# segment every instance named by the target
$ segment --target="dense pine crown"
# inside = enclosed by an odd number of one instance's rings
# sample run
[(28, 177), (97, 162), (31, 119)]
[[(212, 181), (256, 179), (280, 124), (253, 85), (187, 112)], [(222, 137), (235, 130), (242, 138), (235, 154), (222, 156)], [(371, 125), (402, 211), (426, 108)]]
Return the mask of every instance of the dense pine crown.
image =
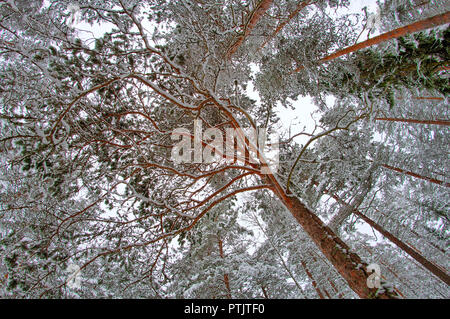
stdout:
[[(448, 114), (450, 17), (448, 1), (392, 0), (378, 1), (378, 18), (372, 19), (367, 9), (349, 14), (350, 0), (249, 0), (182, 0), (42, 1), (0, 0), (0, 296), (6, 298), (370, 298), (450, 298), (448, 265), (450, 183), (448, 149), (450, 119)], [(187, 141), (194, 140), (194, 121), (201, 121), (203, 129), (214, 128), (218, 130), (257, 128), (280, 134), (278, 170), (261, 174), (263, 162), (227, 161), (220, 157), (211, 163), (191, 161), (178, 163), (172, 159), (172, 148), (177, 142), (170, 136), (176, 127), (190, 131)], [(317, 107), (312, 119), (299, 119), (314, 124), (314, 130), (288, 131), (280, 108), (288, 108), (293, 119), (308, 96)], [(369, 285), (371, 263), (381, 268), (381, 284), (374, 288)], [(68, 280), (74, 264), (79, 268), (79, 286)]]

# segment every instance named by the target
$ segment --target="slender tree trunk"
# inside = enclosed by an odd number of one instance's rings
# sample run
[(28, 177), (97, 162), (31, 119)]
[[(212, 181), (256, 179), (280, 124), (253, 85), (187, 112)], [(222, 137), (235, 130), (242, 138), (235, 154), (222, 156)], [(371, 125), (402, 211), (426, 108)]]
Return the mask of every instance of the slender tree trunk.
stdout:
[(249, 19), (244, 27), (243, 34), (239, 36), (237, 40), (232, 44), (227, 53), (227, 59), (230, 59), (231, 57), (250, 34), (252, 30), (260, 19), (264, 14), (270, 7), (273, 1), (274, 0), (262, 0), (255, 9), (252, 13)]
[[(331, 281), (329, 277), (327, 275), (327, 280), (329, 284), (330, 284), (333, 289), (335, 293), (336, 294), (337, 294), (340, 299), (342, 299), (344, 298), (341, 292), (339, 291), (338, 290), (335, 284)], [(314, 262), (317, 262), (317, 259), (315, 255), (311, 252), (310, 253), (311, 257)], [(324, 287), (324, 291), (331, 300), (332, 298), (325, 288)]]
[[(227, 293), (227, 298), (230, 299), (232, 298), (230, 286), (229, 281), (229, 277), (228, 273), (226, 273), (222, 276), (224, 276), (224, 282), (226, 287)], [(218, 241), (219, 245), (219, 253), (221, 258), (224, 259), (223, 244), (222, 240), (219, 237)]]
[(267, 293), (266, 289), (264, 285), (261, 285), (261, 288), (265, 299), (269, 299), (269, 297)]
[[(441, 253), (446, 254), (446, 251), (442, 249), (442, 248), (438, 246), (434, 243), (429, 241), (426, 241), (426, 245), (427, 244), (441, 252)], [(415, 231), (411, 229), (406, 229), (410, 232), (416, 236), (416, 237), (421, 238), (421, 235)], [(377, 211), (379, 212), (378, 209)]]
[[(445, 270), (435, 264), (427, 259), (422, 255), (414, 249), (408, 245), (386, 230), (381, 226), (366, 216), (356, 209), (353, 209), (352, 212), (357, 216), (363, 220), (372, 227), (379, 232), (386, 238), (396, 245), (414, 259), (448, 285), (450, 285), (450, 277)], [(348, 205), (347, 203), (334, 194), (330, 194), (327, 192), (333, 198), (343, 205)]]
[(341, 299), (343, 299), (344, 298), (342, 294), (342, 293), (339, 292), (335, 284), (328, 278), (327, 279), (328, 281), (334, 290), (337, 295), (338, 293), (338, 297)]
[(380, 121), (402, 122), (406, 123), (423, 124), (428, 124), (437, 125), (448, 126), (450, 125), (450, 121), (446, 120), (420, 120), (412, 119), (392, 118), (387, 118), (377, 117), (379, 118), (375, 118), (375, 120)]
[(420, 100), (434, 100), (441, 101), (445, 99), (441, 97), (415, 97), (415, 99)]
[(331, 296), (325, 288), (323, 288), (323, 290), (326, 295), (328, 299), (332, 299), (332, 297)]
[[(388, 270), (407, 288), (408, 288), (410, 292), (414, 293), (416, 297), (418, 297), (421, 289), (420, 283), (413, 282), (398, 275), (398, 271), (393, 265), (389, 263), (385, 260), (381, 258), (378, 258), (377, 261), (381, 264)], [(363, 246), (369, 253), (373, 254), (372, 250), (370, 248), (363, 244)], [(435, 288), (435, 291), (444, 297), (446, 296), (442, 294), (442, 292)], [(402, 296), (404, 295), (397, 289), (396, 291)]]
[[(325, 57), (322, 58), (317, 62), (322, 63), (327, 62), (337, 58), (359, 50), (365, 48), (393, 39), (401, 37), (406, 35), (442, 25), (450, 23), (450, 11), (445, 13), (428, 18), (391, 31), (380, 35), (368, 40), (361, 42), (338, 51)], [(294, 71), (294, 73), (301, 71), (304, 67), (299, 65)]]
[[(444, 250), (432, 242), (431, 242), (427, 240), (423, 241), (422, 236), (423, 235), (421, 235), (412, 229), (408, 228), (401, 224), (403, 232), (404, 231), (406, 231), (414, 235), (415, 237), (431, 247), (437, 250), (444, 255), (446, 254), (445, 250)], [(375, 211), (380, 214), (386, 218), (389, 218), (386, 214), (379, 210), (375, 208), (374, 209)]]
[(255, 221), (260, 229), (266, 237), (269, 243), (276, 253), (280, 259), (281, 262), (284, 268), (289, 275), (292, 280), (295, 284), (299, 291), (302, 296), (306, 298), (306, 296), (303, 291), (300, 284), (298, 282), (288, 266), (284, 260), (284, 258), (276, 246), (272, 241), (268, 235), (266, 233), (263, 227), (260, 223), (257, 217), (258, 216), (253, 215)]
[[(424, 96), (415, 96), (411, 98), (417, 100), (423, 100), (438, 101), (442, 101), (445, 99), (442, 97)], [(403, 96), (399, 96), (395, 98), (399, 100), (403, 100), (404, 98)]]
[(410, 171), (405, 170), (395, 167), (385, 164), (381, 164), (382, 167), (401, 173), (420, 179), (428, 181), (432, 183), (447, 187), (450, 187), (450, 183), (447, 183), (443, 181), (437, 179), (424, 176), (418, 174)]
[(322, 293), (318, 287), (317, 283), (313, 277), (311, 273), (307, 267), (305, 262), (302, 260), (301, 259), (301, 264), (305, 271), (307, 275), (310, 279), (312, 282), (312, 284), (318, 295), (320, 299), (324, 299), (324, 297)]
[(266, 38), (262, 45), (258, 48), (258, 52), (261, 49), (277, 35), (294, 17), (302, 10), (312, 2), (310, 0), (306, 0), (298, 4), (295, 10), (289, 15), (287, 19), (279, 24), (275, 30), (270, 36)]
[(291, 194), (287, 194), (273, 175), (267, 175), (266, 177), (274, 192), (289, 211), (322, 252), (327, 259), (331, 262), (338, 272), (346, 281), (352, 290), (362, 298), (372, 298), (376, 297), (385, 299), (399, 297), (394, 293), (385, 292), (377, 294), (377, 289), (367, 287), (367, 279), (370, 274), (366, 270), (367, 264), (363, 262), (357, 254), (351, 252), (351, 249), (328, 227), (322, 222), (320, 218), (313, 213), (296, 197)]
[[(403, 283), (403, 281), (397, 274), (390, 266), (383, 262), (381, 262), (397, 279)], [(397, 288), (394, 288), (394, 289), (400, 296), (404, 298), (405, 297), (403, 293)], [(384, 278), (386, 277), (382, 276), (383, 279), (386, 279)]]

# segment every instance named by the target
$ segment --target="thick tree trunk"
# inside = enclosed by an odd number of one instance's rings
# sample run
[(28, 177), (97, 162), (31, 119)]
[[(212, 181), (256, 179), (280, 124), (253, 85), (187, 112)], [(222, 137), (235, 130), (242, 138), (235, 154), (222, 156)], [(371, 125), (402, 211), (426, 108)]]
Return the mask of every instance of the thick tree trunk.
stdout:
[(381, 164), (382, 167), (401, 173), (420, 179), (428, 181), (432, 183), (447, 187), (450, 187), (450, 183), (447, 183), (443, 181), (434, 178), (426, 177), (428, 176), (423, 176), (413, 172), (405, 170), (395, 167), (385, 164)]
[(377, 117), (379, 118), (375, 118), (375, 120), (380, 121), (402, 122), (406, 123), (423, 124), (428, 124), (437, 125), (448, 126), (450, 125), (450, 121), (446, 120), (422, 120), (412, 119), (392, 118), (387, 118)]
[[(448, 285), (450, 285), (450, 277), (445, 270), (435, 264), (427, 259), (417, 251), (408, 245), (386, 230), (381, 226), (374, 221), (369, 218), (356, 209), (352, 209), (352, 211), (355, 215), (359, 217), (372, 227), (379, 232), (386, 238), (396, 245), (414, 259)], [(328, 194), (343, 205), (350, 206), (342, 200), (337, 196), (333, 194)]]
[(264, 14), (270, 7), (273, 1), (274, 0), (262, 0), (255, 9), (252, 13), (249, 19), (244, 27), (243, 34), (239, 36), (237, 40), (232, 44), (227, 53), (226, 59), (230, 59), (231, 57), (250, 34), (252, 30), (260, 19)]
[[(317, 62), (322, 63), (327, 62), (337, 58), (348, 54), (392, 39), (397, 38), (413, 33), (425, 30), (431, 28), (450, 23), (450, 11), (442, 14), (431, 17), (391, 31), (380, 35), (368, 40), (361, 42), (338, 51), (332, 54), (322, 58)], [(299, 65), (294, 71), (294, 73), (301, 71), (304, 67)]]
[[(336, 269), (347, 282), (353, 291), (358, 294), (361, 298), (374, 298), (377, 289), (370, 289), (367, 285), (367, 279), (369, 275), (366, 271), (366, 264), (361, 260), (359, 256), (354, 253), (350, 252), (350, 248), (328, 227), (316, 215), (311, 212), (294, 196), (289, 196), (284, 200), (287, 207), (320, 249), (327, 259), (333, 264)], [(386, 293), (378, 295), (379, 298), (388, 298), (393, 297)]]
[(273, 175), (267, 175), (267, 179), (271, 186), (274, 192), (318, 247), (327, 259), (331, 262), (338, 272), (346, 281), (354, 292), (362, 298), (381, 298), (385, 299), (399, 297), (396, 293), (386, 291), (377, 294), (377, 288), (369, 288), (367, 284), (367, 280), (370, 274), (366, 270), (367, 264), (363, 262), (359, 256), (351, 252), (349, 247), (328, 227), (296, 197), (285, 192)]

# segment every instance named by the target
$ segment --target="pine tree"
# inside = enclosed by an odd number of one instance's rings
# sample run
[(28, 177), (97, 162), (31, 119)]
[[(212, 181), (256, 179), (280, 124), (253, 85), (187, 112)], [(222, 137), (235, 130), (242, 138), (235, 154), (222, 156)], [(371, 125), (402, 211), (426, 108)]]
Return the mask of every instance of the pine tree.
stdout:
[[(3, 2), (0, 8), (0, 105), (1, 219), (3, 267), (0, 273), (7, 281), (5, 297), (75, 298), (112, 297), (160, 298), (175, 297), (234, 298), (301, 298), (305, 297), (390, 298), (414, 295), (407, 286), (430, 275), (407, 257), (401, 259), (394, 248), (381, 242), (369, 254), (364, 246), (369, 237), (356, 229), (356, 222), (335, 203), (323, 201), (325, 190), (356, 206), (363, 214), (397, 239), (422, 252), (424, 258), (445, 267), (445, 247), (448, 222), (447, 152), (448, 126), (383, 120), (398, 118), (447, 122), (447, 96), (448, 31), (436, 28), (450, 22), (449, 13), (441, 6), (423, 5), (424, 19), (393, 21), (383, 17), (386, 28), (381, 35), (355, 44), (361, 31), (353, 24), (358, 15), (332, 13), (349, 5), (348, 1), (239, 1), (158, 1), (116, 0), (105, 3), (93, 0), (81, 0), (80, 19), (94, 28), (104, 27), (108, 30), (99, 36), (84, 32), (72, 24), (67, 1), (37, 2), (31, 6), (20, 0)], [(245, 160), (229, 162), (218, 149), (212, 162), (199, 160), (198, 134), (210, 129), (225, 136), (226, 129), (267, 128), (270, 133), (279, 130), (276, 105), (292, 106), (292, 98), (311, 96), (318, 107), (316, 127), (304, 145), (297, 144), (293, 137), (281, 142), (279, 171), (261, 171), (268, 162), (261, 156), (256, 164), (248, 159), (255, 149), (261, 154), (261, 146), (242, 136)], [(378, 289), (367, 286), (369, 262), (383, 259), (392, 270), (387, 280), (396, 280), (395, 288), (384, 282)], [(434, 297), (447, 296), (448, 288), (431, 280), (422, 295)], [(188, 147), (183, 150), (184, 162), (173, 158), (175, 128)], [(83, 287), (73, 289), (67, 280), (72, 263), (79, 267)], [(250, 81), (262, 100), (252, 100), (246, 90)], [(339, 216), (339, 233), (326, 225), (334, 216)], [(252, 227), (240, 223), (248, 213), (253, 219)], [(265, 235), (259, 244), (252, 235), (258, 230)], [(422, 9), (397, 6), (396, 11)], [(334, 106), (324, 100), (332, 93)], [(400, 262), (405, 271), (390, 267)], [(434, 249), (423, 250), (420, 240)], [(386, 220), (374, 218), (380, 210)], [(253, 251), (244, 243), (254, 241)], [(412, 100), (424, 108), (415, 110)], [(208, 141), (200, 140), (200, 151)], [(252, 66), (260, 68), (252, 74)]]

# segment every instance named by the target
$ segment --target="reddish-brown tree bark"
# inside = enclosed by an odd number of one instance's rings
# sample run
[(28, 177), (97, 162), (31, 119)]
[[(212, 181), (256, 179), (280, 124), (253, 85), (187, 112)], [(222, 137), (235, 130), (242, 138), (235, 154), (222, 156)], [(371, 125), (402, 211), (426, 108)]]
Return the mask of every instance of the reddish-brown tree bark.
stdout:
[(333, 265), (338, 272), (346, 281), (351, 289), (362, 298), (373, 298), (375, 297), (385, 299), (399, 297), (396, 293), (385, 292), (377, 294), (377, 288), (369, 288), (367, 284), (367, 279), (370, 274), (366, 270), (367, 264), (363, 262), (359, 256), (351, 251), (350, 247), (346, 244), (328, 227), (322, 222), (320, 218), (313, 213), (296, 197), (291, 194), (287, 194), (274, 176), (269, 174), (266, 178), (268, 182), (272, 187), (273, 192), (278, 196), (281, 201), (318, 247), (324, 255)]
[[(228, 273), (226, 273), (222, 276), (224, 276), (224, 282), (227, 292), (227, 298), (230, 299), (232, 298), (230, 286), (229, 281), (229, 277)], [(221, 258), (223, 259), (225, 258), (223, 250), (223, 242), (219, 237), (218, 241), (219, 247), (219, 253)]]
[[(342, 299), (344, 298), (341, 292), (339, 292), (335, 284), (331, 281), (329, 277), (327, 277), (327, 280), (333, 289), (336, 294), (337, 294), (340, 299)], [(311, 257), (314, 262), (317, 262), (317, 258), (315, 256), (311, 251), (310, 253)], [(332, 298), (329, 293), (328, 293), (326, 289), (323, 289), (326, 294), (330, 299)]]
[(252, 13), (249, 19), (244, 27), (243, 34), (239, 36), (235, 42), (231, 46), (228, 50), (226, 57), (228, 59), (232, 58), (231, 57), (250, 34), (252, 30), (256, 25), (260, 19), (264, 14), (270, 7), (274, 0), (262, 0), (255, 9)]
[(341, 295), (343, 294), (339, 292), (335, 284), (328, 278), (327, 279), (328, 281), (334, 290), (338, 295), (338, 296), (340, 299), (344, 299), (343, 295)]
[[(411, 24), (382, 34), (371, 39), (361, 42), (338, 51), (325, 57), (322, 58), (317, 62), (322, 63), (327, 62), (337, 58), (359, 50), (365, 48), (393, 39), (401, 37), (406, 35), (442, 25), (450, 23), (450, 12), (446, 12)], [(293, 72), (293, 73), (301, 71), (304, 67), (299, 65)]]
[[(428, 245), (432, 248), (437, 250), (441, 253), (445, 255), (447, 253), (442, 248), (438, 246), (434, 243), (430, 242), (426, 240), (425, 241), (423, 240), (421, 235), (412, 229), (402, 226), (402, 231), (406, 231), (412, 234), (418, 239), (422, 239), (422, 242)], [(388, 216), (386, 214), (379, 210), (375, 208), (374, 209), (375, 211), (383, 216), (388, 218)]]
[(441, 101), (445, 99), (441, 97), (415, 97), (415, 99), (420, 100), (434, 100)]
[(374, 120), (381, 121), (401, 122), (407, 123), (420, 124), (424, 124), (439, 125), (446, 126), (450, 125), (450, 121), (446, 120), (421, 120), (413, 119), (393, 118), (388, 118), (378, 117)]
[(313, 277), (311, 273), (307, 267), (305, 262), (302, 260), (301, 259), (301, 264), (305, 271), (307, 275), (310, 279), (312, 282), (312, 284), (318, 295), (320, 299), (324, 299), (324, 297), (317, 284), (317, 283)]
[[(335, 284), (331, 281), (329, 277), (327, 277), (327, 280), (328, 282), (340, 299), (344, 299), (344, 297), (340, 291), (339, 292)], [(318, 262), (317, 261), (316, 255), (315, 257), (314, 254), (310, 252), (311, 257), (314, 262)], [(331, 299), (332, 298), (329, 293), (328, 293), (326, 289), (323, 289), (328, 297), (329, 298)]]

